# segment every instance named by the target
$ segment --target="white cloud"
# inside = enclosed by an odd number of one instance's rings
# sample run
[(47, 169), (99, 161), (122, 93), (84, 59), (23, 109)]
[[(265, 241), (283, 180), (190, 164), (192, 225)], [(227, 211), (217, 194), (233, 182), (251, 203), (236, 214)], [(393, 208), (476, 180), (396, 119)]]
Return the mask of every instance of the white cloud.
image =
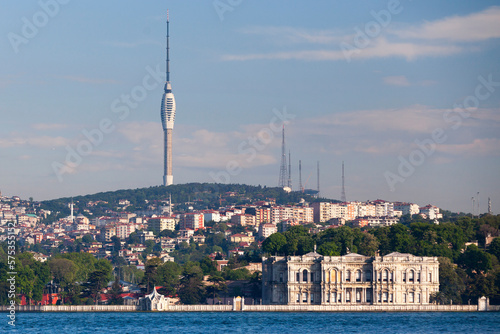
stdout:
[(67, 145), (69, 141), (67, 139), (60, 136), (55, 137), (47, 136), (25, 136), (27, 137), (19, 136), (10, 136), (5, 138), (0, 138), (0, 147), (3, 148), (20, 147), (24, 147), (28, 146), (40, 148), (52, 148), (59, 147)]
[[(269, 39), (273, 40), (273, 45), (283, 46), (283, 44), (310, 44), (309, 49), (300, 49), (269, 52), (265, 53), (231, 54), (222, 55), (221, 59), (225, 61), (278, 60), (335, 61), (349, 59), (363, 59), (401, 57), (411, 61), (418, 58), (425, 57), (447, 56), (464, 52), (471, 52), (480, 50), (480, 46), (469, 43), (466, 47), (460, 43), (467, 42), (477, 42), (500, 37), (500, 7), (491, 7), (483, 11), (463, 16), (455, 16), (424, 23), (410, 28), (397, 28), (398, 23), (393, 22), (386, 30), (382, 30), (381, 34), (369, 39), (369, 44), (357, 47), (355, 33), (344, 33), (337, 30), (308, 30), (291, 27), (253, 27), (242, 30), (243, 33), (263, 35)], [(350, 51), (346, 51), (346, 45), (342, 46), (342, 42), (348, 43)], [(322, 49), (317, 49), (316, 45), (321, 45)]]
[(462, 157), (492, 156), (500, 156), (500, 138), (476, 138), (471, 141), (466, 143), (454, 144), (448, 144), (438, 145), (436, 149), (440, 152), (447, 153)]
[(405, 76), (387, 76), (389, 77), (384, 77), (383, 80), (385, 84), (396, 86), (410, 86), (410, 82), (408, 80)]
[(463, 16), (454, 16), (430, 22), (426, 22), (421, 25), (407, 29), (397, 30), (391, 30), (392, 33), (404, 39), (412, 38), (417, 39), (436, 40), (459, 41), (466, 42), (481, 41), (493, 38), (500, 38), (500, 7), (494, 6), (479, 12)]

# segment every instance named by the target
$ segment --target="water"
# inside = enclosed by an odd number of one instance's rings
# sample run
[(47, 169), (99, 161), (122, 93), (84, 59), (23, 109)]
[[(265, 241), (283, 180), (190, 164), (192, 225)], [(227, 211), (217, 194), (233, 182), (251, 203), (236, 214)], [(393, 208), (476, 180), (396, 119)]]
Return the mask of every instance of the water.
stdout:
[(481, 313), (477, 312), (469, 313), (339, 313), (299, 313), (229, 312), (225, 313), (215, 312), (145, 313), (141, 312), (127, 313), (104, 312), (100, 313), (21, 313), (17, 312), (16, 327), (8, 326), (6, 313), (0, 313), (1, 319), (0, 332), (25, 333), (93, 333), (213, 333), (281, 333), (346, 333), (473, 333), (500, 333), (500, 312)]

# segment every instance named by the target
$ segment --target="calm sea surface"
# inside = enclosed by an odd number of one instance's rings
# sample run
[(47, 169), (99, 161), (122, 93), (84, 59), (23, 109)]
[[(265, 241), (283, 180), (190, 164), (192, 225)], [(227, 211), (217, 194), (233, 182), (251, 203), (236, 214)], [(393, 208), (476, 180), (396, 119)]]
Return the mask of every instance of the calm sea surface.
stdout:
[(231, 312), (223, 313), (216, 312), (192, 313), (18, 313), (14, 329), (7, 324), (7, 313), (0, 313), (2, 318), (0, 332), (29, 333), (147, 333), (294, 333), (302, 334), (309, 333), (382, 333), (500, 333), (500, 312), (484, 313), (320, 313), (235, 313)]

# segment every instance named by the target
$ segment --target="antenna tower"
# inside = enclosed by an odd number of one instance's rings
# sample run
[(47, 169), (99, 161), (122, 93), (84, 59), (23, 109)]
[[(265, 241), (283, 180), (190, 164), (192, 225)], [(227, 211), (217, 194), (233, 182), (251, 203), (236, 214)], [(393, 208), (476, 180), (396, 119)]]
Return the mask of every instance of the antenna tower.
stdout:
[(320, 172), (319, 161), (317, 161), (317, 196), (319, 199), (320, 195)]
[(304, 189), (302, 183), (302, 177), (301, 164), (301, 160), (299, 160), (299, 191), (304, 192)]
[(292, 185), (291, 170), (291, 157), (290, 150), (289, 150), (288, 167), (288, 186), (291, 190), (292, 189)]
[(288, 177), (287, 170), (286, 158), (285, 141), (285, 128), (283, 123), (282, 138), (282, 148), (281, 163), (280, 168), (279, 181), (278, 186), (282, 188), (283, 188), (288, 185), (287, 184), (287, 175)]
[(345, 186), (344, 168), (344, 162), (342, 162), (342, 185), (341, 200), (342, 202), (346, 202)]

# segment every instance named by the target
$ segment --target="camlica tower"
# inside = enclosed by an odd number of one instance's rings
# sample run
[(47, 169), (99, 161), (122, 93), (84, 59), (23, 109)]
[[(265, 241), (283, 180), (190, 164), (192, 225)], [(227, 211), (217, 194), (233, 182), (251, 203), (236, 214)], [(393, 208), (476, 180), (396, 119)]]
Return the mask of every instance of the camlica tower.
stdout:
[(169, 14), (167, 9), (167, 26), (166, 49), (166, 82), (164, 88), (164, 92), (161, 105), (161, 116), (164, 135), (164, 166), (163, 185), (166, 186), (173, 184), (172, 161), (172, 135), (174, 124), (176, 109), (176, 104), (170, 81), (169, 56)]

